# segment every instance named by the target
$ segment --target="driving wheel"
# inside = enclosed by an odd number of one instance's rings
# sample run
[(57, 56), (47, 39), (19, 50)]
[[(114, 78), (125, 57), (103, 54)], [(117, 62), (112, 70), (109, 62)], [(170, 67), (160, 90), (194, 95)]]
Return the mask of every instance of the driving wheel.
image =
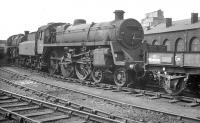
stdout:
[(83, 80), (87, 79), (88, 75), (89, 76), (91, 72), (91, 66), (88, 64), (80, 63), (76, 63), (75, 67), (76, 77), (77, 75), (78, 79)]
[(73, 77), (74, 73), (74, 65), (71, 63), (64, 63), (66, 64), (61, 64), (61, 72), (64, 78), (71, 77)]

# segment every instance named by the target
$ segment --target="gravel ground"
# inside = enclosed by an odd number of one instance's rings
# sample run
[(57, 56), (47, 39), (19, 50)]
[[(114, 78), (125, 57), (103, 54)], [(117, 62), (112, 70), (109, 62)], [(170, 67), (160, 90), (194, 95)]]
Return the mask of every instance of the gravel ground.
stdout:
[[(111, 114), (136, 120), (151, 123), (179, 123), (188, 122), (186, 121), (180, 120), (180, 118), (171, 117), (166, 115), (162, 113), (156, 113), (149, 110), (141, 110), (141, 109), (124, 106), (114, 105), (107, 102), (99, 99), (95, 99), (90, 97), (75, 93), (63, 91), (64, 90), (57, 90), (54, 88), (49, 87), (35, 83), (28, 81), (15, 81), (19, 84), (22, 84), (28, 87), (29, 87), (42, 91), (46, 92), (55, 96), (63, 98), (68, 100), (85, 106), (94, 108), (94, 109), (103, 111)], [(24, 95), (29, 96), (36, 98), (40, 98), (36, 96), (29, 92), (25, 92), (21, 90), (11, 86), (4, 83), (0, 83), (1, 85), (1, 87), (0, 88), (8, 90), (14, 92)], [(26, 71), (18, 69), (14, 69), (16, 72), (25, 73), (35, 77), (36, 76), (36, 74), (29, 73)], [(40, 76), (38, 76), (37, 74), (37, 78), (43, 79), (45, 81), (47, 81), (47, 78), (44, 78)], [(95, 90), (98, 91), (98, 89)]]
[[(0, 89), (2, 89), (13, 92), (19, 94), (30, 97), (37, 99), (44, 100), (45, 102), (45, 99), (41, 97), (35, 96), (37, 95), (30, 93), (32, 92), (27, 92), (23, 91), (18, 88), (16, 88), (7, 84), (3, 82), (0, 82)], [(69, 119), (65, 119), (57, 121), (56, 123), (67, 123), (65, 122), (70, 123), (83, 123), (85, 120), (83, 118), (77, 117), (73, 117)], [(32, 113), (36, 111), (39, 111), (37, 110), (30, 110), (32, 111), (20, 112), (20, 113), (24, 114), (32, 112)], [(16, 123), (16, 121), (7, 121), (9, 122), (4, 122), (7, 123)], [(52, 115), (54, 116), (59, 115), (57, 112), (56, 114)], [(49, 117), (47, 114), (45, 117)], [(41, 117), (37, 117), (39, 120), (40, 118)], [(41, 118), (44, 118), (43, 115)], [(0, 117), (1, 120), (3, 118), (1, 117)], [(92, 122), (87, 122), (90, 123), (94, 123)], [(53, 121), (52, 123), (54, 123)]]

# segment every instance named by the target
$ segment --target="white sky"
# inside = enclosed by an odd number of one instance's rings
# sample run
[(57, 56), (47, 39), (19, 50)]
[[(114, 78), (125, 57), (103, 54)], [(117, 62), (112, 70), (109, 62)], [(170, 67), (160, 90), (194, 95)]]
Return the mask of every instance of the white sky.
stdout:
[(73, 23), (73, 20), (79, 18), (86, 19), (87, 23), (95, 22), (99, 22), (110, 21), (114, 19), (114, 13), (113, 15), (114, 10), (121, 9), (125, 11), (125, 18), (134, 18), (140, 21), (145, 17), (145, 13), (151, 12), (160, 9), (164, 11), (164, 16), (172, 18), (172, 20), (178, 20), (183, 19), (190, 18), (192, 12), (196, 12), (200, 14), (200, 4), (199, 0), (0, 0), (0, 39), (7, 39), (9, 36), (20, 33), (24, 33), (24, 30), (36, 31), (39, 26), (46, 24), (50, 22), (62, 22)]

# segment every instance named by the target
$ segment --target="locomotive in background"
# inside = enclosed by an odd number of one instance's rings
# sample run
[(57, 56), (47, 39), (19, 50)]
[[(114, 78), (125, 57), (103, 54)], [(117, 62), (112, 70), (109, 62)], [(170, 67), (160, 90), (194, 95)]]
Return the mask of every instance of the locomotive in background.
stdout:
[(0, 40), (0, 64), (7, 64), (7, 62), (11, 62), (9, 61), (13, 60), (18, 57), (18, 49), (19, 43), (23, 40), (24, 36), (23, 34), (17, 34), (19, 35), (14, 35), (10, 36), (7, 40)]
[[(26, 31), (24, 35), (17, 35), (18, 39), (14, 45), (19, 47), (14, 47), (10, 50), (11, 54), (11, 58), (19, 64), (39, 69), (47, 68), (50, 74), (55, 74), (60, 72), (65, 77), (73, 77), (76, 75), (79, 80), (84, 80), (90, 77), (97, 83), (103, 81), (106, 77), (106, 75), (112, 74), (115, 83), (119, 86), (125, 86), (130, 83), (138, 81), (138, 78), (142, 78), (144, 75), (144, 46), (142, 45), (142, 41), (144, 36), (143, 29), (140, 23), (134, 19), (123, 19), (124, 11), (120, 10), (115, 10), (115, 20), (108, 22), (86, 24), (86, 21), (82, 19), (78, 19), (74, 21), (74, 24), (64, 23), (50, 23), (46, 25), (41, 27), (35, 32), (30, 33)], [(7, 40), (13, 39), (12, 36)]]
[(3, 59), (4, 58), (6, 53), (7, 53), (7, 41), (5, 40), (0, 40), (0, 59)]

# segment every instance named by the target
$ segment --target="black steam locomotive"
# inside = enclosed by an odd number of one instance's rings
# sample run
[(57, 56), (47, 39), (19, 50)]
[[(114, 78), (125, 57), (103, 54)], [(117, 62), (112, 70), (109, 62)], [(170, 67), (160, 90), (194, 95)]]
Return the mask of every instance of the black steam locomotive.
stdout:
[[(81, 80), (91, 79), (96, 83), (102, 82), (109, 78), (113, 79), (116, 85), (120, 87), (129, 85), (143, 85), (146, 79), (148, 82), (152, 77), (155, 81), (155, 75), (157, 75), (158, 81), (161, 82), (161, 86), (170, 94), (180, 94), (184, 88), (182, 85), (184, 78), (183, 76), (167, 76), (162, 73), (154, 74), (154, 72), (161, 69), (155, 69), (154, 60), (158, 60), (155, 53), (166, 53), (166, 46), (149, 45), (142, 42), (144, 36), (143, 29), (140, 23), (134, 19), (123, 19), (124, 11), (120, 10), (115, 10), (115, 20), (108, 22), (86, 24), (86, 21), (82, 19), (76, 19), (73, 24), (65, 23), (50, 23), (41, 27), (40, 26), (36, 32), (31, 32), (25, 31), (25, 34), (20, 34), (9, 37), (7, 41), (8, 45), (8, 52), (10, 60), (14, 61), (23, 66), (35, 68), (39, 70), (43, 69), (47, 69), (50, 74), (62, 74), (64, 78), (71, 77), (76, 77)], [(152, 60), (154, 64), (151, 64)]]
[(7, 44), (6, 40), (0, 40), (0, 59), (3, 59), (4, 58), (7, 51), (7, 46), (6, 48)]
[(35, 32), (30, 33), (26, 31), (24, 35), (22, 34), (11, 36), (8, 40), (14, 39), (15, 44), (13, 44), (14, 47), (9, 50), (11, 58), (19, 64), (39, 69), (47, 68), (50, 74), (55, 74), (60, 72), (64, 77), (73, 77), (76, 75), (79, 80), (84, 80), (90, 77), (97, 83), (103, 81), (107, 76), (105, 75), (112, 75), (115, 83), (119, 86), (125, 86), (131, 82), (135, 82), (144, 75), (144, 58), (143, 51), (144, 53), (142, 42), (144, 34), (143, 29), (140, 23), (134, 19), (123, 19), (124, 11), (120, 10), (115, 10), (115, 20), (108, 22), (86, 24), (86, 21), (82, 19), (76, 19), (72, 25), (68, 23), (50, 23), (46, 25), (41, 27)]

